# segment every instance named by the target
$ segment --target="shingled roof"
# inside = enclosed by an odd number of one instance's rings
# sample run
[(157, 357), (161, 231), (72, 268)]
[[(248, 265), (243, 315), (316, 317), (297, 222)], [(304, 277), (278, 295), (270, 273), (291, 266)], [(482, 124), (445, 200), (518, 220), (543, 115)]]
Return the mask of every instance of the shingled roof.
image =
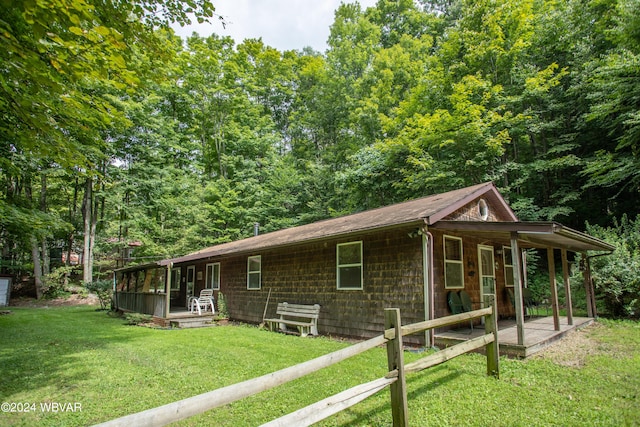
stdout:
[(473, 186), (375, 209), (272, 232), (236, 241), (216, 245), (181, 257), (160, 261), (161, 266), (171, 262), (177, 263), (231, 254), (245, 253), (308, 242), (317, 241), (375, 230), (399, 227), (413, 224), (420, 225), (430, 225), (440, 220), (471, 201), (490, 192), (502, 204), (507, 215), (517, 222), (517, 219), (498, 192), (493, 183), (489, 182)]

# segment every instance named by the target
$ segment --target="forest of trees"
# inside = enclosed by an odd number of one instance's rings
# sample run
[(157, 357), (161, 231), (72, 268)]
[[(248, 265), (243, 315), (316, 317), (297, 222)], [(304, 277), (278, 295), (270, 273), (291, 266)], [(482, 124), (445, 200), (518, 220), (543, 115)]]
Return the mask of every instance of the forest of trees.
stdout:
[(219, 26), (214, 0), (135, 0), (107, 1), (51, 0), (45, 3), (0, 1), (0, 273), (31, 273), (38, 281), (51, 268), (51, 254), (84, 254), (84, 282), (92, 281), (92, 260), (114, 260), (133, 244), (136, 263), (184, 254), (202, 247), (252, 235), (255, 222), (266, 232), (488, 181), (495, 182), (521, 220), (557, 220), (582, 231), (589, 224), (606, 228), (624, 215), (635, 217), (640, 209), (640, 0), (380, 0), (365, 11), (356, 3), (338, 7), (325, 53), (309, 49), (281, 52), (256, 39), (240, 41), (214, 35), (181, 40), (170, 29), (170, 24), (206, 19)]

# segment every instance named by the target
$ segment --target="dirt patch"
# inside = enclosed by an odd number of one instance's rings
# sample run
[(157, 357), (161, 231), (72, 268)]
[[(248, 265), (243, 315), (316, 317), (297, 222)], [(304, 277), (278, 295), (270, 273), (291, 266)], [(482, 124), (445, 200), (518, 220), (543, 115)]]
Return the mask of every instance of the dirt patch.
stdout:
[(593, 324), (580, 330), (575, 330), (571, 331), (561, 339), (533, 356), (531, 358), (541, 358), (549, 360), (559, 365), (570, 367), (579, 368), (585, 365), (586, 359), (591, 356), (603, 353), (602, 348), (596, 340), (591, 336), (596, 329), (604, 327), (597, 323)]
[(76, 294), (72, 294), (66, 297), (62, 297), (51, 299), (42, 299), (38, 300), (34, 298), (27, 298), (23, 297), (17, 298), (12, 298), (10, 301), (10, 306), (19, 307), (47, 307), (66, 306), (89, 305), (99, 305), (100, 303), (96, 295), (92, 294), (86, 295)]

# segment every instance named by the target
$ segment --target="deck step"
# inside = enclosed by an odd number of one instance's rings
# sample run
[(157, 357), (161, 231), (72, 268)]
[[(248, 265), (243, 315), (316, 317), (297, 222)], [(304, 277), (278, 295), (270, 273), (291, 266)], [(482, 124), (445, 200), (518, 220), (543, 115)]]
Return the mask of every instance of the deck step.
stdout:
[(176, 328), (195, 328), (211, 326), (213, 321), (213, 316), (203, 316), (201, 317), (191, 317), (178, 319), (174, 319), (169, 322), (170, 326)]

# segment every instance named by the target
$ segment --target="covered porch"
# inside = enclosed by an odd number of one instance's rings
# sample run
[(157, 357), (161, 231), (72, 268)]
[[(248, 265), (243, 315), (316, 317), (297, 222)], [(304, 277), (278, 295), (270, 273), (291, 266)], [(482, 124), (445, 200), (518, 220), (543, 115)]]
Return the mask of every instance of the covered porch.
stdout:
[(214, 315), (192, 313), (187, 302), (193, 291), (193, 287), (181, 286), (181, 277), (179, 269), (174, 269), (155, 263), (147, 263), (118, 269), (114, 271), (113, 296), (113, 303), (116, 309), (127, 312), (134, 312), (151, 315), (156, 323), (168, 326), (172, 323), (199, 323), (206, 322), (211, 323)]
[[(594, 318), (586, 317), (573, 317), (573, 321), (570, 325), (566, 316), (560, 317), (560, 327), (556, 329), (553, 316), (533, 317), (525, 321), (523, 327), (525, 340), (522, 344), (518, 343), (518, 327), (515, 320), (510, 319), (498, 321), (498, 334), (499, 350), (501, 355), (507, 355), (511, 357), (526, 358), (542, 350), (571, 332), (588, 326), (594, 322)], [(435, 338), (435, 346), (442, 348), (448, 347), (479, 336), (485, 333), (483, 326), (477, 326), (472, 330), (467, 327), (436, 333)]]
[[(605, 242), (555, 222), (518, 222), (447, 221), (443, 219), (429, 228), (456, 232), (467, 236), (471, 236), (487, 244), (500, 244), (510, 252), (512, 263), (512, 286), (499, 291), (511, 291), (515, 315), (511, 315), (499, 325), (500, 350), (515, 356), (526, 357), (565, 335), (569, 330), (585, 326), (593, 321), (596, 316), (595, 295), (590, 273), (589, 261), (592, 256), (605, 255), (613, 251), (614, 247)], [(526, 263), (526, 253), (528, 249), (542, 250), (546, 255), (548, 270), (550, 297), (547, 301), (551, 316), (526, 318), (531, 309), (526, 307), (527, 272)], [(568, 251), (581, 254), (584, 267), (584, 286), (586, 297), (587, 316), (580, 318), (574, 317), (571, 290)], [(447, 345), (448, 340), (465, 340), (473, 337), (473, 333), (455, 330), (446, 332), (439, 332), (433, 342)], [(565, 295), (564, 316), (560, 316), (560, 307), (558, 299), (558, 287), (556, 271), (562, 271), (561, 280)], [(494, 283), (480, 283), (481, 289), (494, 289), (489, 293), (499, 292)]]

